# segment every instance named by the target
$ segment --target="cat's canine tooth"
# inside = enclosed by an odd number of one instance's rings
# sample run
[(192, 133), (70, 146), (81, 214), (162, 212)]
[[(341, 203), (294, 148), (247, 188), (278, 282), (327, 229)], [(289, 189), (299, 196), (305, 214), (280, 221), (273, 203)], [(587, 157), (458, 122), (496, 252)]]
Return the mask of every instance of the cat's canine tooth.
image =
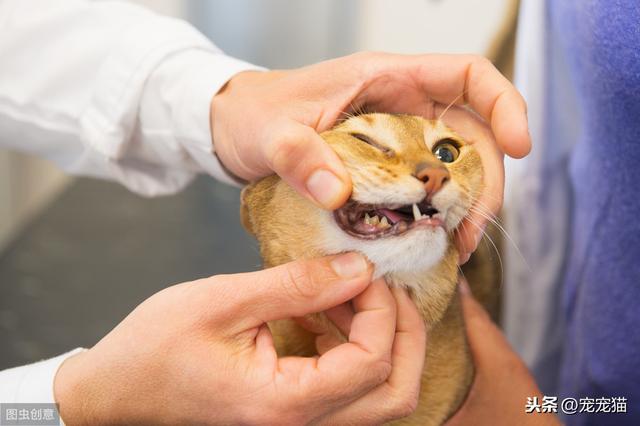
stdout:
[(414, 218), (415, 222), (416, 221), (420, 220), (422, 216), (417, 204), (414, 203), (412, 207)]
[(384, 228), (388, 228), (390, 226), (388, 222), (388, 220), (386, 216), (383, 216), (381, 220), (380, 219), (379, 227)]
[(371, 219), (370, 223), (373, 225), (378, 225), (378, 224), (380, 220), (378, 216), (376, 215), (374, 215)]
[(367, 214), (369, 213), (365, 213), (365, 217), (364, 220), (365, 224), (371, 224), (371, 217)]

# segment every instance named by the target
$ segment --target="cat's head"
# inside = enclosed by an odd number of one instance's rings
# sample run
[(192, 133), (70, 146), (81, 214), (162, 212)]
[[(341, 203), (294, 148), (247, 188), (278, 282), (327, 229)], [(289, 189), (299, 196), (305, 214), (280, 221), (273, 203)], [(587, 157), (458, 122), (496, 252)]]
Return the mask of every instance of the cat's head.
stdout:
[(426, 271), (440, 261), (452, 244), (451, 234), (468, 212), (474, 199), (482, 189), (483, 174), (480, 157), (473, 147), (440, 121), (405, 115), (365, 114), (350, 118), (321, 135), (342, 160), (352, 178), (353, 191), (349, 200), (344, 206), (333, 212), (324, 211), (302, 198), (278, 178), (272, 177), (250, 187), (244, 193), (244, 223), (260, 241), (263, 254), (268, 264), (282, 263), (294, 258), (351, 251), (362, 252), (376, 265), (376, 273)]

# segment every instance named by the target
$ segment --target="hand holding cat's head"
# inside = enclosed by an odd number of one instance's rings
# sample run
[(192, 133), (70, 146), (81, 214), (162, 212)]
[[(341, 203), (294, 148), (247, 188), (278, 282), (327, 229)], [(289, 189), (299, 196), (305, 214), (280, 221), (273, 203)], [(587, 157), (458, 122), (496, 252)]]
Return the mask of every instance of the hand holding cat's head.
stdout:
[[(267, 263), (279, 263), (295, 257), (353, 251), (364, 253), (376, 266), (376, 275), (397, 271), (424, 271), (435, 265), (451, 247), (453, 234), (481, 192), (483, 184), (483, 170), (480, 157), (471, 143), (440, 121), (405, 115), (363, 114), (349, 118), (322, 136), (343, 161), (353, 181), (353, 191), (349, 200), (344, 206), (333, 212), (324, 211), (299, 196), (279, 179), (272, 177), (250, 187), (243, 194), (245, 223), (260, 240)], [(473, 126), (467, 126), (465, 134), (473, 136)]]

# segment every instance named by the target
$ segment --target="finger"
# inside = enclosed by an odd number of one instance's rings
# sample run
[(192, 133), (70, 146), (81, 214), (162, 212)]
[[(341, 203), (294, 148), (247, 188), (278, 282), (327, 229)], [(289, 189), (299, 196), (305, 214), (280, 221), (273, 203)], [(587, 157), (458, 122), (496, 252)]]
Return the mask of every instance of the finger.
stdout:
[(367, 291), (354, 298), (352, 302), (355, 313), (351, 325), (349, 336), (349, 342), (357, 345), (363, 350), (389, 360), (396, 327), (396, 303), (390, 290), (383, 278), (378, 278), (372, 282)]
[(397, 317), (395, 337), (392, 354), (392, 370), (387, 382), (352, 403), (330, 414), (326, 420), (333, 424), (377, 424), (406, 416), (412, 413), (416, 408), (420, 391), (422, 374), (425, 356), (427, 336), (424, 320), (413, 302), (405, 290), (394, 287), (392, 291), (397, 304)]
[[(450, 103), (460, 95), (465, 94), (457, 104), (468, 102), (490, 125), (503, 152), (515, 158), (523, 157), (530, 151), (531, 143), (528, 128), (525, 101), (515, 88), (486, 58), (472, 55), (445, 55), (435, 54), (410, 56), (406, 55), (376, 54), (365, 66), (371, 68), (368, 74), (371, 84), (366, 86), (365, 102), (384, 112), (390, 105), (395, 111), (386, 112), (412, 112), (403, 109), (403, 104), (396, 99), (390, 99), (388, 90), (379, 90), (382, 85), (389, 87), (393, 85), (411, 87), (406, 78), (409, 76), (414, 86), (413, 93), (417, 89), (432, 99), (446, 105)], [(409, 96), (409, 106), (416, 109), (416, 96)], [(411, 93), (412, 89), (405, 92)]]
[[(508, 424), (517, 424), (516, 419), (523, 419), (522, 404), (528, 397), (537, 396), (541, 398), (541, 392), (524, 363), (512, 349), (503, 335), (480, 304), (474, 299), (465, 280), (461, 279), (460, 290), (463, 312), (468, 340), (475, 367), (475, 378), (466, 400), (461, 408), (446, 425), (465, 425), (481, 419), (490, 419), (494, 417), (496, 407), (502, 407), (502, 418), (511, 419)], [(557, 424), (553, 415), (548, 418), (540, 418), (538, 424)]]
[(479, 224), (470, 221), (474, 220), (466, 216), (457, 228), (455, 232), (455, 242), (458, 252), (458, 264), (463, 265), (467, 263), (482, 237), (486, 228), (486, 224), (484, 223)]
[(271, 136), (267, 143), (263, 145), (264, 155), (270, 168), (301, 194), (324, 209), (334, 210), (342, 205), (347, 199), (351, 192), (351, 179), (344, 166), (337, 155), (312, 128), (291, 120), (283, 120), (274, 124), (268, 132)]
[(491, 319), (489, 315), (479, 302), (473, 297), (466, 281), (462, 278), (460, 282), (460, 291), (463, 313), (470, 349), (476, 366), (496, 365), (500, 365), (500, 359), (496, 359), (506, 354), (513, 355), (513, 350), (506, 339), (504, 335)]
[(464, 93), (463, 99), (489, 123), (503, 152), (515, 158), (524, 157), (530, 150), (531, 144), (528, 128), (525, 101), (516, 89), (494, 66), (488, 59), (478, 56), (458, 55), (427, 55), (417, 59), (429, 61), (432, 65), (434, 60), (442, 65), (435, 71), (420, 73), (417, 77), (426, 93), (434, 93), (438, 84), (444, 88), (439, 96), (433, 96), (436, 101), (447, 104), (459, 94)]
[(321, 355), (317, 360), (313, 359), (293, 357), (279, 359), (278, 370), (284, 374), (283, 380), (288, 383), (294, 383), (303, 389), (297, 389), (301, 394), (314, 395), (318, 402), (332, 408), (337, 404), (344, 404), (359, 397), (363, 394), (386, 380), (391, 370), (391, 352), (394, 339), (396, 323), (396, 307), (395, 300), (383, 279), (377, 279), (368, 288), (354, 299), (354, 307), (355, 313), (348, 342), (338, 346)]
[(343, 335), (348, 336), (350, 333), (351, 328), (351, 324), (353, 320), (354, 315), (354, 311), (351, 303), (345, 303), (330, 309), (325, 312), (328, 319), (333, 322)]
[(483, 159), (484, 177), (484, 188), (479, 198), (474, 201), (469, 213), (461, 225), (464, 230), (456, 233), (456, 242), (459, 252), (469, 254), (475, 251), (484, 233), (488, 222), (495, 221), (498, 214), (502, 206), (504, 186), (504, 170), (502, 158), (496, 158), (496, 156), (483, 156), (484, 151), (480, 149), (480, 153)]
[(397, 315), (396, 332), (393, 351), (393, 362), (394, 366), (388, 382), (394, 389), (399, 389), (401, 394), (403, 390), (419, 390), (421, 372), (424, 364), (427, 337), (425, 321), (405, 289), (394, 288), (392, 291), (397, 302)]
[(320, 356), (324, 354), (330, 350), (346, 342), (338, 336), (334, 334), (324, 334), (316, 337), (315, 343), (317, 352)]
[(223, 320), (228, 323), (226, 329), (231, 333), (237, 333), (273, 320), (303, 316), (311, 313), (320, 312), (345, 302), (363, 291), (370, 283), (373, 267), (360, 253), (347, 253), (339, 255), (315, 259), (297, 261), (256, 272), (219, 276), (206, 280), (212, 299), (218, 300), (220, 308), (211, 312), (215, 319)]
[(502, 207), (504, 180), (504, 171), (502, 161), (494, 158), (489, 158), (483, 157), (483, 163), (493, 163), (494, 167), (483, 166), (485, 171), (484, 176), (484, 188), (482, 194), (474, 201), (470, 211), (458, 227), (456, 233), (456, 245), (460, 254), (460, 258), (468, 260), (469, 256), (477, 247), (486, 229), (487, 223), (494, 220)]
[[(331, 308), (324, 312), (324, 316), (334, 325), (335, 325), (343, 336), (348, 336), (350, 331), (351, 323), (353, 319), (354, 312), (350, 302), (347, 302)], [(295, 322), (308, 331), (314, 334), (325, 334), (330, 325), (324, 321), (320, 320), (314, 316), (306, 316), (304, 317), (298, 317), (294, 318)]]
[[(344, 327), (350, 327), (350, 320), (353, 316), (353, 312), (350, 308), (348, 303), (344, 303), (328, 310), (323, 313), (325, 315), (310, 315), (294, 318), (296, 323), (309, 332), (316, 335), (315, 340), (315, 346), (318, 354), (322, 355), (329, 350), (347, 341), (348, 331), (345, 332)], [(343, 327), (342, 331), (335, 323), (335, 316), (335, 310)], [(347, 316), (342, 318), (345, 314)]]

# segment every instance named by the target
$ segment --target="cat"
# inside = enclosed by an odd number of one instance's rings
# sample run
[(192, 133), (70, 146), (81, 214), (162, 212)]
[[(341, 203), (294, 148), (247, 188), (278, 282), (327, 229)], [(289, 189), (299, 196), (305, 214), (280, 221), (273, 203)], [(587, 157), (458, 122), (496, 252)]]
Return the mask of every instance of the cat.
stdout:
[[(244, 227), (258, 239), (265, 268), (294, 260), (352, 251), (363, 253), (375, 266), (375, 276), (384, 276), (388, 285), (404, 287), (409, 291), (427, 325), (429, 337), (419, 403), (414, 414), (393, 424), (438, 425), (446, 421), (461, 405), (473, 380), (473, 366), (467, 343), (458, 291), (458, 254), (453, 241), (454, 231), (469, 211), (475, 199), (483, 190), (483, 171), (481, 159), (474, 147), (439, 120), (428, 120), (417, 116), (372, 113), (353, 116), (321, 135), (340, 157), (352, 178), (353, 190), (350, 198), (344, 206), (333, 212), (322, 210), (298, 194), (277, 176), (266, 177), (245, 187), (242, 194), (241, 217)], [(311, 356), (317, 354), (315, 337), (291, 319), (269, 323), (279, 355)], [(326, 329), (333, 328), (331, 323), (320, 314), (307, 319)], [(484, 288), (484, 301), (495, 300), (495, 290)], [(470, 282), (484, 281), (471, 270)], [(480, 275), (489, 273), (481, 270), (483, 263), (476, 259), (471, 262), (480, 265)], [(336, 327), (326, 332), (339, 333)]]

